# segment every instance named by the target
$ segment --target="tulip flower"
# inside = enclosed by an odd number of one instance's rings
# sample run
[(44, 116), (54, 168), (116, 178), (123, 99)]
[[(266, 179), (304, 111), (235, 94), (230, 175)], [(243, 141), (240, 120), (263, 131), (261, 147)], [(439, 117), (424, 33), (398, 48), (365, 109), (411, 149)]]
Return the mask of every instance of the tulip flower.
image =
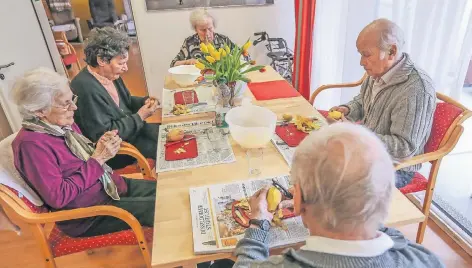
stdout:
[(201, 70), (204, 70), (205, 69), (205, 65), (203, 63), (199, 62), (198, 61), (195, 65), (195, 67), (196, 67)]
[(215, 52), (215, 48), (214, 47), (210, 42), (207, 46), (209, 53)]
[(208, 62), (212, 63), (216, 62), (216, 59), (211, 56), (207, 56), (205, 57)]
[(243, 45), (242, 49), (243, 51), (247, 51), (250, 46), (251, 46), (251, 42), (249, 41), (248, 41)]
[(209, 53), (208, 48), (204, 43), (201, 43), (200, 45), (200, 49), (203, 53), (207, 54)]

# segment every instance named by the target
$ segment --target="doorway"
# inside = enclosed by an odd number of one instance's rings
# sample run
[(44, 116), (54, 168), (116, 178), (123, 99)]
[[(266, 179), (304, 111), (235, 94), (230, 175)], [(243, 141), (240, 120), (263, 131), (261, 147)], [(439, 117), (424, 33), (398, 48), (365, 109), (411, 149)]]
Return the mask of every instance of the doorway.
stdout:
[(55, 1), (46, 0), (42, 0), (43, 7), (50, 24), (55, 39), (56, 47), (49, 49), (56, 49), (61, 56), (64, 70), (71, 81), (86, 65), (84, 53), (84, 48), (89, 34), (92, 29), (96, 27), (102, 27), (95, 22), (110, 20), (110, 24), (114, 25), (115, 28), (127, 33), (131, 40), (131, 44), (129, 52), (128, 71), (121, 76), (130, 91), (131, 95), (138, 96), (147, 96), (148, 92), (144, 73), (142, 60), (131, 7), (130, 0), (71, 0), (59, 3)]

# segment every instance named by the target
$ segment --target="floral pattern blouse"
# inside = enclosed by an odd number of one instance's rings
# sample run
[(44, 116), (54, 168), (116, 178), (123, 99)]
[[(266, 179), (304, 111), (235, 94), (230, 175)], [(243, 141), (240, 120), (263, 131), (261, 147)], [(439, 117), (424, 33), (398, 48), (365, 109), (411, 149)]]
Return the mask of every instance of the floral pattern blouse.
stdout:
[[(195, 59), (202, 58), (203, 54), (200, 49), (200, 44), (201, 42), (197, 34), (195, 34), (187, 38), (186, 38), (178, 54), (172, 61), (170, 66), (173, 67), (177, 61), (188, 60), (193, 58)], [(235, 44), (226, 36), (218, 33), (214, 33), (214, 37), (213, 44), (216, 49), (218, 49), (226, 44), (232, 49), (234, 48)]]

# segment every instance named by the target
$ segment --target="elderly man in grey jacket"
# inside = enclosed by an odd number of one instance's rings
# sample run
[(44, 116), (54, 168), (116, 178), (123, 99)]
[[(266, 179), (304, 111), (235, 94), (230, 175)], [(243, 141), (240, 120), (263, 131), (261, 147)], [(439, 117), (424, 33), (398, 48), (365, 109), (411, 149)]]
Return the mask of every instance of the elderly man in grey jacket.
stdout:
[(269, 257), (268, 245), (270, 224), (273, 215), (267, 211), (266, 189), (262, 189), (250, 198), (251, 216), (251, 226), (246, 230), (244, 238), (238, 243), (235, 252), (237, 259), (234, 267), (321, 267), (358, 268), (406, 267), (427, 268), (444, 267), (438, 258), (423, 246), (410, 242), (398, 231), (394, 229), (379, 227), (386, 219), (391, 200), (394, 178), (394, 172), (390, 157), (380, 139), (365, 127), (349, 123), (332, 124), (309, 136), (300, 144), (295, 153), (291, 173), (291, 178), (294, 185), (293, 203), (295, 213), (301, 216), (303, 223), (310, 233), (305, 245), (300, 250), (288, 249), (282, 255)]
[[(402, 53), (404, 41), (401, 29), (394, 23), (386, 19), (378, 19), (371, 23), (362, 30), (357, 39), (357, 48), (362, 57), (360, 63), (369, 75), (363, 83), (360, 92), (351, 102), (331, 109), (339, 111), (347, 117), (342, 120), (359, 121), (375, 133), (384, 143), (394, 161), (400, 161), (423, 153), (423, 149), (430, 134), (436, 103), (435, 89), (431, 79), (424, 71), (416, 67), (407, 53)], [(416, 165), (396, 172), (396, 187), (401, 188), (409, 183), (421, 165)]]

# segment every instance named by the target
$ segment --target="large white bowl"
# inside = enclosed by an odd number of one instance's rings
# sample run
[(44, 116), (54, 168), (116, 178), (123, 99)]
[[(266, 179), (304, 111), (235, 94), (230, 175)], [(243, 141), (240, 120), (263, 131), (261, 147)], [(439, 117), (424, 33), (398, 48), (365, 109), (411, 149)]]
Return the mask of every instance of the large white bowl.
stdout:
[(169, 69), (168, 72), (171, 74), (172, 78), (178, 85), (183, 86), (189, 86), (195, 84), (195, 80), (201, 75), (199, 69), (193, 65), (183, 65), (179, 66), (176, 66)]
[(238, 107), (232, 109), (226, 114), (225, 119), (229, 126), (230, 132), (233, 138), (241, 147), (249, 149), (265, 147), (270, 141), (275, 131), (277, 117), (275, 113), (266, 108), (260, 107), (249, 104)]

